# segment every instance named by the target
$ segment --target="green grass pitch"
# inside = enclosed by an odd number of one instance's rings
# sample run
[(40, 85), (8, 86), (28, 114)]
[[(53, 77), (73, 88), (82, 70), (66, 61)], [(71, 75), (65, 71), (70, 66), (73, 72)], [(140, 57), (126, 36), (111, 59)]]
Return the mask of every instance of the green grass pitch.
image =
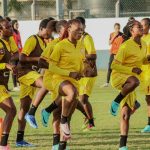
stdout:
[[(117, 94), (118, 92), (110, 87), (106, 88), (99, 88), (104, 82), (106, 78), (106, 71), (100, 71), (98, 76), (97, 81), (92, 94), (90, 98), (90, 102), (92, 103), (94, 112), (94, 117), (96, 118), (95, 123), (96, 127), (94, 131), (88, 132), (89, 133), (82, 132), (81, 128), (83, 121), (83, 116), (80, 112), (76, 111), (73, 116), (71, 124), (72, 132), (72, 138), (69, 142), (69, 148), (72, 150), (118, 150), (120, 132), (119, 134), (119, 119), (120, 115), (114, 117), (109, 114), (109, 110), (110, 104), (113, 99)], [(46, 106), (51, 103), (50, 96), (48, 94), (40, 106), (37, 112), (36, 117), (38, 121), (39, 129), (32, 129), (28, 124), (25, 133), (25, 140), (32, 143), (37, 146), (34, 148), (16, 148), (15, 145), (16, 136), (17, 128), (17, 117), (15, 118), (12, 129), (10, 134), (10, 138), (9, 142), (12, 150), (28, 150), (26, 149), (32, 150), (36, 149), (37, 150), (51, 150), (52, 142), (52, 127), (50, 119), (49, 127), (45, 128), (42, 126), (40, 113), (42, 108)], [(142, 106), (131, 118), (130, 123), (130, 129), (128, 139), (128, 144), (129, 150), (150, 150), (150, 134), (144, 134), (140, 133), (141, 129), (146, 125), (147, 121), (147, 109), (145, 101), (144, 94), (139, 88), (137, 91), (137, 96)], [(11, 92), (13, 98), (18, 110), (19, 110), (19, 99), (18, 94), (20, 93), (15, 92)], [(4, 113), (0, 109), (0, 117), (4, 117)], [(12, 87), (12, 82), (9, 86)]]

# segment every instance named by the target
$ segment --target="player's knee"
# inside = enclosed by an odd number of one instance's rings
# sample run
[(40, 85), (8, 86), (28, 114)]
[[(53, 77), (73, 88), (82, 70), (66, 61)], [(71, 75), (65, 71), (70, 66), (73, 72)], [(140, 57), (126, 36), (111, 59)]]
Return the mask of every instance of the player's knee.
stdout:
[(150, 95), (147, 95), (146, 98), (147, 105), (150, 105)]
[(138, 87), (140, 83), (138, 79), (135, 77), (134, 77), (131, 83), (131, 86), (134, 88)]
[(88, 103), (88, 98), (84, 96), (81, 100), (82, 104), (84, 105)]
[(130, 114), (128, 112), (124, 112), (122, 115), (122, 119), (125, 121), (129, 121), (130, 117)]
[(77, 96), (77, 91), (73, 86), (68, 95), (68, 98), (70, 102), (75, 101)]

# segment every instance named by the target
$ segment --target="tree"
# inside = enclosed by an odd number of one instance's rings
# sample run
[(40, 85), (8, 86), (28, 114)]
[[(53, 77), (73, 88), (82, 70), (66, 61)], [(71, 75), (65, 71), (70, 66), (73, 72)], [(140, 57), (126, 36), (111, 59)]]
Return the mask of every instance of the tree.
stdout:
[(14, 10), (18, 12), (21, 12), (23, 7), (22, 3), (17, 1), (18, 0), (9, 0), (8, 7), (8, 12), (12, 12), (10, 11)]

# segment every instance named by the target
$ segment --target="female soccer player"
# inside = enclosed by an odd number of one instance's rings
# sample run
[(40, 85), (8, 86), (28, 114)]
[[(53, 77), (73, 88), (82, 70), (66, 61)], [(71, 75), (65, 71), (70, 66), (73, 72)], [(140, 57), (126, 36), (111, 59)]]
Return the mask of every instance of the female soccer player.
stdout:
[[(112, 73), (111, 80), (112, 86), (121, 91), (118, 96), (117, 96), (113, 102), (119, 106), (120, 101), (121, 103), (121, 120), (120, 125), (121, 131), (120, 146), (119, 150), (126, 150), (128, 149), (126, 145), (129, 127), (129, 121), (131, 113), (132, 110), (135, 104), (136, 98), (135, 90), (140, 83), (139, 79), (143, 76), (141, 75), (142, 71), (141, 68), (143, 64), (144, 63), (148, 63), (148, 59), (146, 57), (146, 52), (147, 50), (145, 42), (142, 41), (141, 38), (143, 34), (142, 26), (141, 26), (140, 22), (136, 21), (132, 21), (127, 24), (127, 25), (131, 38), (124, 42), (121, 46), (112, 64)], [(111, 108), (111, 114), (116, 115), (112, 107)]]
[[(39, 27), (39, 31), (37, 35), (34, 35), (28, 38), (22, 51), (20, 55), (20, 57), (18, 67), (18, 80), (20, 83), (20, 99), (21, 103), (20, 110), (18, 118), (18, 130), (16, 144), (18, 146), (32, 146), (24, 140), (24, 132), (26, 124), (26, 120), (34, 129), (38, 127), (34, 117), (38, 106), (43, 99), (47, 92), (47, 91), (43, 84), (43, 79), (39, 72), (38, 62), (41, 54), (45, 48), (46, 46), (44, 39), (48, 39), (54, 30), (54, 27), (56, 23), (55, 21), (50, 21), (46, 19), (45, 19), (43, 20), (42, 20)], [(33, 102), (32, 101), (36, 87), (40, 89), (37, 93), (34, 101)], [(31, 102), (32, 102), (32, 107), (29, 109)]]
[[(13, 35), (14, 40), (18, 48), (18, 49), (20, 53), (22, 49), (22, 45), (20, 33), (18, 29), (19, 27), (18, 21), (16, 20), (12, 20)], [(14, 85), (13, 91), (19, 91), (20, 90), (18, 86), (17, 85), (17, 76), (12, 74), (13, 85)], [(17, 65), (18, 62), (13, 62), (11, 63)]]
[[(93, 115), (93, 111), (91, 103), (89, 101), (89, 96), (90, 96), (95, 83), (97, 74), (96, 59), (97, 57), (95, 48), (94, 43), (92, 38), (89, 34), (84, 31), (84, 32), (81, 38), (81, 42), (83, 43), (83, 47), (85, 47), (81, 50), (85, 51), (83, 53), (83, 60), (85, 65), (84, 66), (85, 69), (84, 70), (85, 73), (84, 74), (85, 77), (80, 79), (80, 91), (79, 89), (80, 100), (87, 115), (88, 123), (88, 125), (84, 125), (84, 131), (88, 130), (88, 131), (92, 129), (95, 126), (94, 121)], [(78, 19), (82, 24), (85, 31), (86, 26), (85, 23), (85, 19), (82, 17), (78, 17), (75, 19)]]
[[(145, 85), (144, 83), (146, 95), (146, 100), (148, 108), (148, 123), (145, 127), (141, 132), (150, 132), (150, 65), (148, 64), (149, 65), (144, 65), (143, 68), (145, 76), (144, 75)], [(143, 27), (143, 34), (144, 34), (142, 38), (146, 43), (147, 47), (147, 55), (150, 55), (150, 32), (149, 34), (150, 26), (150, 18), (145, 18), (143, 19), (142, 19), (141, 23)]]
[[(39, 62), (41, 68), (45, 68), (46, 69), (43, 77), (44, 86), (51, 92), (52, 96), (52, 100), (55, 100), (51, 105), (46, 108), (42, 110), (42, 122), (45, 127), (47, 127), (48, 123), (49, 117), (52, 111), (54, 111), (53, 114), (53, 145), (52, 150), (58, 150), (60, 139), (60, 127), (61, 109), (61, 98), (57, 100), (55, 96), (55, 92), (53, 90), (52, 83), (53, 77), (53, 73), (49, 70), (48, 69), (48, 65), (49, 67), (51, 53), (53, 52), (55, 45), (65, 38), (67, 25), (67, 21), (65, 20), (61, 20), (56, 23), (56, 30), (60, 37), (55, 39), (49, 43), (44, 51), (41, 55), (41, 58)], [(65, 70), (61, 70), (61, 72), (63, 71)]]
[[(82, 46), (81, 42), (78, 40), (81, 38), (83, 31), (83, 27), (80, 21), (76, 19), (73, 19), (68, 22), (69, 26), (68, 27), (68, 38), (61, 41), (55, 46), (53, 51), (50, 57), (51, 61), (49, 67), (50, 71), (54, 73), (55, 74), (53, 77), (52, 84), (54, 89), (59, 97), (64, 97), (62, 101), (62, 108), (60, 125), (61, 133), (61, 138), (59, 146), (59, 150), (65, 150), (66, 148), (66, 143), (65, 141), (71, 137), (71, 134), (69, 126), (69, 117), (74, 110), (76, 106), (77, 101), (76, 100), (78, 93), (78, 82), (77, 80), (81, 78), (81, 76), (83, 68), (82, 56), (81, 52)], [(57, 72), (57, 69), (63, 69), (65, 70), (65, 74), (61, 75), (63, 74)]]
[(18, 51), (17, 47), (14, 42), (11, 42), (10, 39), (13, 33), (12, 28), (9, 22), (5, 19), (1, 19), (0, 22), (0, 36), (1, 34), (0, 41), (0, 96), (0, 108), (6, 113), (6, 117), (5, 115), (2, 131), (2, 135), (0, 145), (0, 149), (3, 150), (9, 150), (9, 148), (7, 144), (10, 130), (11, 130), (13, 120), (14, 120), (16, 113), (16, 108), (10, 95), (7, 90), (8, 81), (9, 75), (9, 71), (13, 71), (11, 72), (16, 73), (15, 70), (15, 66), (9, 64), (10, 60), (17, 60), (18, 58)]

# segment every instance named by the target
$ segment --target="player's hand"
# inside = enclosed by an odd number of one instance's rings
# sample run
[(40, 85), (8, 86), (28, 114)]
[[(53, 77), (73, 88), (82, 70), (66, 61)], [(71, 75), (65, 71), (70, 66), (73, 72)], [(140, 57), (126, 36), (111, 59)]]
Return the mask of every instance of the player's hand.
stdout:
[(136, 67), (132, 69), (132, 72), (138, 74), (139, 76), (142, 72), (142, 70), (140, 68)]
[(13, 65), (6, 63), (6, 68), (10, 70), (10, 72), (11, 70), (13, 74), (16, 74), (17, 70), (15, 65)]
[(6, 68), (10, 70), (11, 71), (13, 71), (14, 66), (10, 64), (6, 63)]
[(150, 61), (150, 55), (147, 56), (148, 61)]
[(80, 80), (82, 76), (80, 73), (76, 72), (70, 72), (69, 77), (73, 78), (77, 80)]

